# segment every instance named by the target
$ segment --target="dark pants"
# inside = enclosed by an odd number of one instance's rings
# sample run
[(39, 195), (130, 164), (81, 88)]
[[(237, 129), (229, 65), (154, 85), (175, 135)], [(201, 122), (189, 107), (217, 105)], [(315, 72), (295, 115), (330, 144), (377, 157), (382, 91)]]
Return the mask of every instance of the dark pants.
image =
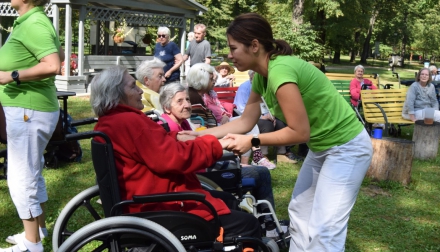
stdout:
[[(251, 193), (257, 200), (265, 200), (269, 201), (275, 210), (275, 206), (273, 194), (271, 182), (271, 176), (270, 172), (267, 167), (261, 166), (243, 166), (241, 169), (241, 173), (243, 178), (254, 178), (256, 186)], [(267, 208), (264, 204), (260, 210), (263, 212), (267, 212), (266, 209)]]
[(209, 190), (212, 196), (223, 200), (231, 210), (231, 214), (221, 215), (219, 217), (220, 221), (224, 230), (224, 237), (235, 237), (239, 236), (248, 237), (252, 237), (261, 239), (261, 227), (259, 221), (253, 215), (246, 212), (241, 211), (238, 206), (239, 202), (232, 194), (225, 192), (221, 191), (217, 191)]

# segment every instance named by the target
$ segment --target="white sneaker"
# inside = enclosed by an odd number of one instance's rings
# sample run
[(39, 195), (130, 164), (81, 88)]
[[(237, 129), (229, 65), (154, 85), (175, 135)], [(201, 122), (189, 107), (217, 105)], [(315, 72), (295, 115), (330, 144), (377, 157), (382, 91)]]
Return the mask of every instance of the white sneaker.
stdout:
[(266, 237), (271, 238), (277, 238), (278, 236), (278, 232), (276, 231), (276, 227), (275, 229), (266, 231)]
[[(6, 238), (6, 242), (12, 244), (16, 245), (18, 240), (22, 240), (23, 237), (24, 239), (25, 234), (23, 231), (22, 233), (13, 235)], [(42, 240), (48, 235), (46, 234), (45, 234), (41, 228), (39, 228), (40, 238)]]
[(263, 158), (261, 159), (259, 159), (261, 160), (255, 163), (253, 160), (251, 163), (253, 165), (260, 166), (264, 166), (268, 168), (270, 170), (272, 170), (276, 168), (276, 165), (268, 160), (269, 159)]
[[(18, 244), (12, 247), (6, 248), (5, 249), (1, 248), (0, 247), (0, 252), (12, 252), (17, 251), (17, 246), (19, 250), (19, 251), (26, 252), (30, 252), (24, 244), (23, 240), (24, 238), (24, 233), (20, 234), (17, 234), (13, 236), (9, 236), (12, 237), (16, 236), (16, 240), (15, 240)], [(23, 239), (21, 238), (22, 236), (23, 238)]]

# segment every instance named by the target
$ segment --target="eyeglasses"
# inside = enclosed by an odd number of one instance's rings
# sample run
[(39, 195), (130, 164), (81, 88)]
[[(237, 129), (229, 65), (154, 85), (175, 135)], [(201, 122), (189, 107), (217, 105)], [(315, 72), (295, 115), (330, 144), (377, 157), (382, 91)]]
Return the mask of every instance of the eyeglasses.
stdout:
[(158, 34), (158, 38), (166, 38), (166, 35), (164, 35)]

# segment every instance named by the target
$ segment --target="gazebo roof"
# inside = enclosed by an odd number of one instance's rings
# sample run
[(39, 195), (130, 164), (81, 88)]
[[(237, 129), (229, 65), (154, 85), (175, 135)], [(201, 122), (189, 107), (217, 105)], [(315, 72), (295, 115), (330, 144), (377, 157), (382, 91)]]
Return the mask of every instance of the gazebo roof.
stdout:
[(84, 5), (100, 7), (111, 9), (122, 9), (131, 11), (142, 12), (146, 12), (160, 14), (166, 14), (176, 16), (183, 16), (187, 18), (192, 18), (198, 15), (200, 15), (208, 10), (206, 7), (200, 4), (193, 0), (122, 0), (102, 0), (98, 1), (90, 0), (52, 0), (51, 3), (60, 5), (69, 3), (73, 6), (80, 5)]

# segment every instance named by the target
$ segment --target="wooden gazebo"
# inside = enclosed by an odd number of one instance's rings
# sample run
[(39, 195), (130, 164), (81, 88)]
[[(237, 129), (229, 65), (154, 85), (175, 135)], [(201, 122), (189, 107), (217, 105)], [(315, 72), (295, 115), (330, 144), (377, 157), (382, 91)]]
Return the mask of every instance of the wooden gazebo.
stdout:
[[(78, 93), (86, 93), (86, 76), (84, 69), (84, 63), (87, 56), (84, 55), (85, 41), (85, 33), (90, 31), (85, 31), (85, 20), (92, 20), (95, 26), (94, 33), (94, 37), (89, 38), (94, 46), (91, 54), (98, 55), (96, 54), (106, 55), (110, 58), (109, 51), (113, 42), (110, 35), (104, 32), (104, 27), (109, 28), (110, 24), (115, 21), (125, 21), (129, 27), (168, 26), (172, 31), (177, 30), (178, 34), (171, 34), (172, 36), (177, 35), (179, 39), (181, 51), (184, 52), (186, 40), (186, 32), (187, 20), (190, 20), (190, 30), (192, 30), (195, 17), (202, 14), (208, 9), (192, 0), (102, 0), (99, 2), (95, 2), (87, 0), (52, 0), (51, 4), (46, 6), (46, 12), (48, 16), (53, 18), (53, 23), (57, 31), (60, 31), (59, 18), (60, 20), (59, 9), (65, 7), (65, 42), (64, 47), (67, 63), (70, 59), (67, 55), (71, 55), (72, 49), (73, 33), (71, 24), (73, 19), (72, 10), (79, 10), (79, 19), (77, 35), (78, 59), (78, 68), (75, 76), (70, 76), (70, 64), (65, 64), (65, 76), (57, 75), (55, 83), (59, 91), (74, 91)], [(0, 2), (0, 18), (3, 16), (18, 16), (18, 13), (11, 7), (9, 2)]]

